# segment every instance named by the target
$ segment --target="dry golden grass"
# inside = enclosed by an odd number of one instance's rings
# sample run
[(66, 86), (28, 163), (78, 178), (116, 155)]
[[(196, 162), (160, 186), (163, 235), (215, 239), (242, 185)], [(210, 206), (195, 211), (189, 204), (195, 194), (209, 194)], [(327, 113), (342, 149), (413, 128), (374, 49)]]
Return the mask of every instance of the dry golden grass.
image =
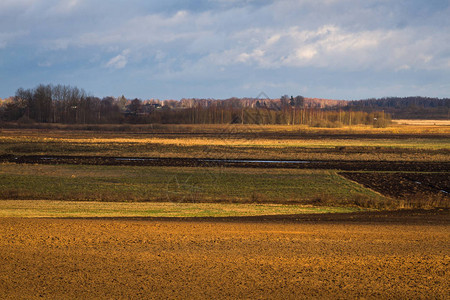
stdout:
[(0, 133), (6, 133), (11, 130), (18, 130), (25, 132), (35, 133), (41, 131), (60, 131), (63, 135), (68, 132), (80, 132), (81, 134), (101, 132), (111, 135), (125, 133), (219, 133), (233, 132), (237, 133), (256, 132), (260, 133), (275, 132), (285, 133), (288, 132), (299, 132), (313, 134), (355, 133), (362, 134), (439, 134), (450, 133), (448, 126), (450, 121), (446, 120), (393, 120), (393, 124), (385, 128), (375, 128), (369, 125), (363, 125), (345, 126), (337, 128), (326, 128), (310, 127), (306, 125), (268, 125), (246, 124), (186, 124), (180, 125), (176, 124), (136, 125), (75, 125), (45, 124), (45, 128), (31, 129), (0, 129)]
[(224, 138), (219, 137), (215, 138), (178, 137), (172, 138), (156, 137), (148, 138), (143, 136), (139, 138), (126, 136), (105, 138), (106, 137), (79, 138), (18, 136), (0, 137), (2, 143), (14, 142), (35, 143), (53, 143), (102, 146), (103, 145), (139, 145), (144, 144), (149, 145), (153, 144), (158, 145), (191, 146), (228, 146), (237, 147), (260, 146), (272, 148), (297, 147), (322, 148), (331, 148), (341, 146), (351, 146), (390, 147), (413, 148), (426, 148), (431, 149), (450, 148), (450, 139), (443, 139), (436, 143), (436, 140), (418, 139), (393, 140), (389, 139), (354, 139), (352, 140), (339, 138), (327, 139), (304, 139), (300, 138), (296, 139), (285, 139), (281, 138), (276, 140), (263, 138), (247, 139), (240, 138), (236, 139)]
[(213, 203), (176, 203), (168, 202), (150, 203), (146, 202), (132, 203), (112, 203), (85, 201), (80, 202), (70, 201), (26, 200), (0, 200), (0, 217), (53, 218), (82, 217), (209, 217), (252, 216), (275, 215), (324, 213), (351, 212), (358, 211), (361, 209), (346, 207), (348, 208), (332, 207), (314, 207), (306, 205), (259, 204), (235, 204), (229, 203), (225, 204)]
[(422, 127), (427, 126), (427, 127), (430, 126), (450, 126), (450, 120), (419, 120), (401, 119), (397, 119), (399, 120), (394, 120), (394, 122), (401, 125), (405, 125), (422, 126)]
[[(450, 148), (450, 139), (446, 138), (444, 134), (450, 134), (450, 128), (442, 127), (412, 126), (401, 126), (389, 128), (373, 128), (360, 126), (351, 128), (323, 129), (309, 128), (305, 131), (301, 130), (296, 135), (291, 126), (262, 126), (257, 127), (252, 126), (244, 127), (237, 126), (238, 130), (233, 129), (232, 133), (224, 132), (218, 132), (214, 135), (205, 137), (191, 136), (187, 133), (183, 135), (167, 136), (154, 136), (146, 134), (108, 133), (103, 132), (55, 131), (23, 130), (2, 130), (0, 137), (0, 143), (4, 144), (13, 143), (34, 143), (100, 145), (134, 145), (147, 144), (189, 146), (233, 146), (237, 147), (248, 146), (259, 146), (279, 148), (284, 147), (311, 147), (362, 146), (385, 147), (405, 147), (434, 149), (439, 148)], [(243, 138), (232, 134), (237, 133), (256, 133), (262, 129), (267, 133), (273, 132), (287, 133), (291, 132), (293, 134), (286, 137), (282, 135), (278, 139), (268, 138), (263, 134), (259, 137)], [(376, 134), (417, 134), (414, 139), (405, 139), (377, 138)], [(332, 135), (336, 133), (336, 137), (330, 136), (319, 139), (304, 134), (321, 134)], [(433, 139), (420, 137), (429, 134), (438, 134), (443, 136)], [(347, 137), (343, 138), (342, 133), (350, 133)], [(352, 134), (358, 135), (358, 138), (351, 138)], [(367, 137), (361, 137), (360, 134), (367, 134)]]

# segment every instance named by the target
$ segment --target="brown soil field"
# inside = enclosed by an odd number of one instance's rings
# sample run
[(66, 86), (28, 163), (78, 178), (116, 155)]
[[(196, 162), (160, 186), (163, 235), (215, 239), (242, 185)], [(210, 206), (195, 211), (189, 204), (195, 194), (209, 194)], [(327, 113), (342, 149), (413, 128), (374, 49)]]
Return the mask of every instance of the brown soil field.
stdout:
[(350, 171), (404, 171), (427, 172), (447, 172), (450, 168), (450, 161), (444, 161), (425, 162), (415, 161), (353, 161), (313, 160), (301, 162), (288, 160), (279, 162), (270, 160), (243, 159), (239, 160), (227, 159), (187, 158), (125, 157), (87, 156), (30, 155), (26, 156), (4, 155), (0, 155), (0, 162), (22, 163), (33, 164), (61, 164), (94, 165), (113, 165), (136, 166), (166, 166), (189, 167), (232, 167), (255, 168), (284, 168), (307, 169), (332, 169)]
[(45, 219), (0, 218), (0, 298), (19, 299), (47, 298), (52, 299), (75, 298), (133, 299), (150, 298), (233, 298), (295, 299), (308, 298), (356, 298), (449, 299), (450, 231), (449, 210), (428, 211), (339, 214), (291, 217), (211, 219)]
[(379, 192), (385, 195), (397, 198), (404, 198), (413, 197), (417, 195), (424, 195), (429, 194), (439, 196), (445, 198), (450, 202), (450, 180), (449, 173), (407, 173), (395, 172), (391, 173), (377, 172), (369, 172), (365, 173), (361, 172), (340, 172), (339, 174), (349, 179), (362, 184), (367, 187)]

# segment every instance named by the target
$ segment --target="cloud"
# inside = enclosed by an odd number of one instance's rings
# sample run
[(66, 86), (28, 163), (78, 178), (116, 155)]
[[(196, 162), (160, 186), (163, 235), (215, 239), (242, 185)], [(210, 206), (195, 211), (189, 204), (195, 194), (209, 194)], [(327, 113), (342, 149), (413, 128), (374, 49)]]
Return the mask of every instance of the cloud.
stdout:
[(122, 53), (112, 58), (107, 62), (105, 66), (108, 68), (115, 69), (123, 69), (127, 65), (128, 61), (129, 50), (124, 50)]
[(41, 67), (51, 67), (52, 65), (52, 63), (48, 61), (44, 61), (42, 62), (38, 62), (38, 66)]
[(242, 32), (230, 43), (238, 46), (241, 39), (249, 41), (246, 46), (227, 49), (219, 53), (211, 53), (211, 61), (215, 61), (222, 65), (225, 63), (253, 65), (262, 68), (299, 67), (312, 67), (347, 70), (363, 70), (368, 69), (392, 71), (406, 65), (418, 70), (440, 69), (445, 70), (449, 68), (441, 61), (446, 59), (450, 50), (450, 44), (446, 44), (450, 36), (447, 32), (428, 33), (426, 29), (419, 30), (410, 28), (400, 29), (385, 29), (354, 31), (350, 31), (335, 25), (327, 25), (313, 30), (303, 30), (299, 27), (277, 30), (272, 29)]
[[(135, 60), (145, 60), (162, 52), (169, 63), (176, 57), (185, 61), (195, 59), (199, 64), (206, 60), (211, 65), (213, 57), (219, 66), (238, 64), (251, 65), (262, 68), (299, 67), (311, 66), (323, 68), (344, 68), (350, 70), (372, 68), (397, 69), (404, 64), (416, 69), (447, 68), (439, 58), (450, 50), (450, 46), (442, 41), (449, 41), (450, 34), (429, 24), (421, 27), (405, 25), (408, 21), (395, 3), (391, 8), (385, 1), (368, 0), (363, 3), (351, 0), (318, 2), (309, 0), (295, 1), (291, 0), (267, 1), (259, 5), (254, 1), (221, 0), (200, 2), (210, 10), (195, 10), (193, 5), (178, 5), (185, 8), (171, 12), (145, 11), (130, 16), (126, 14), (121, 18), (114, 9), (114, 15), (100, 14), (96, 7), (80, 0), (65, 0), (51, 7), (38, 0), (34, 10), (46, 11), (60, 22), (58, 17), (75, 10), (94, 8), (93, 12), (88, 12), (87, 16), (98, 18), (98, 24), (93, 28), (89, 27), (45, 34), (46, 38), (37, 40), (38, 48), (54, 51), (92, 47), (108, 56), (111, 48), (129, 48), (132, 53), (128, 55), (120, 54), (110, 59), (106, 65), (124, 68), (132, 55)], [(81, 26), (84, 22), (83, 11), (73, 15)], [(430, 8), (430, 14), (440, 14)], [(111, 7), (119, 8), (117, 3)], [(398, 28), (398, 23), (404, 24)]]
[(11, 32), (0, 32), (0, 49), (8, 47), (6, 46), (18, 39), (23, 38), (23, 37), (28, 35), (29, 33), (30, 32), (23, 30), (19, 30), (21, 31)]
[(33, 4), (34, 0), (2, 0), (0, 3), (0, 11), (3, 11), (4, 13), (8, 13), (12, 11), (13, 10), (19, 10), (28, 7)]
[[(386, 0), (331, 0), (325, 1), (303, 0), (182, 0), (155, 1), (133, 0), (128, 2), (92, 0), (5, 0), (0, 2), (0, 49), (9, 53), (24, 53), (4, 60), (11, 70), (28, 62), (28, 69), (51, 62), (47, 70), (67, 69), (82, 73), (84, 69), (94, 74), (104, 74), (105, 70), (121, 70), (132, 78), (136, 74), (148, 80), (182, 81), (186, 77), (192, 82), (196, 80), (199, 86), (204, 82), (233, 82), (238, 77), (239, 86), (258, 86), (256, 82), (262, 82), (270, 88), (281, 88), (282, 82), (291, 82), (284, 87), (291, 89), (298, 75), (317, 70), (316, 74), (322, 78), (329, 78), (327, 74), (367, 72), (373, 74), (440, 72), (444, 79), (450, 77), (450, 6), (448, 1)], [(278, 85), (267, 84), (276, 72)], [(329, 79), (329, 85), (336, 85)]]
[(67, 15), (72, 13), (81, 6), (83, 0), (61, 0), (63, 1), (59, 1), (52, 6), (47, 12), (47, 14), (51, 16), (60, 15)]

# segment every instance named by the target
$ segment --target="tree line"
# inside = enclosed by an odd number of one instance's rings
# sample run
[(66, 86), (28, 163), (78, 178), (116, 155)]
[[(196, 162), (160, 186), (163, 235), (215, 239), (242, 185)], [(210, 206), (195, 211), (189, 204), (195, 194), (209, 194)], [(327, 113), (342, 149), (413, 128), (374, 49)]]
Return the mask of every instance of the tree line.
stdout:
[(7, 100), (0, 101), (0, 120), (8, 122), (26, 122), (74, 124), (119, 124), (123, 123), (144, 124), (240, 124), (263, 124), (306, 125), (320, 127), (339, 127), (345, 125), (354, 125), (363, 124), (384, 127), (390, 123), (390, 115), (382, 111), (369, 111), (350, 109), (340, 106), (334, 109), (315, 107), (302, 96), (292, 96), (284, 95), (278, 99), (248, 98), (231, 98), (222, 100), (208, 99), (196, 99), (166, 100), (162, 101), (155, 99), (143, 101), (139, 99), (127, 99), (123, 96), (117, 98), (113, 97), (100, 98), (90, 95), (83, 90), (76, 87), (61, 85), (41, 85), (31, 89), (19, 88), (16, 92), (15, 96)]
[(347, 110), (355, 110), (367, 112), (371, 112), (377, 110), (382, 110), (389, 114), (396, 119), (450, 119), (450, 98), (437, 98), (421, 97), (415, 96), (417, 97), (388, 97), (376, 99), (372, 99), (349, 101), (348, 102), (344, 109)]
[(39, 85), (33, 89), (27, 89), (19, 88), (16, 92), (15, 96), (9, 101), (4, 101), (0, 108), (0, 118), (4, 121), (18, 121), (27, 122), (79, 124), (113, 123), (120, 122), (122, 117), (118, 104), (117, 99), (110, 97), (106, 97), (102, 99), (89, 95), (82, 89), (65, 85)]

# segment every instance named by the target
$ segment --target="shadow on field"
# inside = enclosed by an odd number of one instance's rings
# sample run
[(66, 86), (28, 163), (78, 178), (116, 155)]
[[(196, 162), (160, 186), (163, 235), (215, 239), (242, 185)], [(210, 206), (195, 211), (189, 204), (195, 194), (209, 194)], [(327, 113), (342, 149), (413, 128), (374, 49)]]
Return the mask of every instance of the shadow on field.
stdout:
[(132, 221), (149, 221), (186, 222), (219, 222), (242, 223), (302, 223), (344, 223), (381, 224), (418, 225), (422, 224), (435, 225), (450, 225), (450, 209), (447, 208), (443, 209), (438, 209), (424, 210), (420, 209), (410, 210), (380, 211), (372, 211), (348, 213), (301, 214), (287, 215), (251, 216), (227, 217), (121, 217), (77, 218), (67, 218), (70, 219), (105, 220)]

